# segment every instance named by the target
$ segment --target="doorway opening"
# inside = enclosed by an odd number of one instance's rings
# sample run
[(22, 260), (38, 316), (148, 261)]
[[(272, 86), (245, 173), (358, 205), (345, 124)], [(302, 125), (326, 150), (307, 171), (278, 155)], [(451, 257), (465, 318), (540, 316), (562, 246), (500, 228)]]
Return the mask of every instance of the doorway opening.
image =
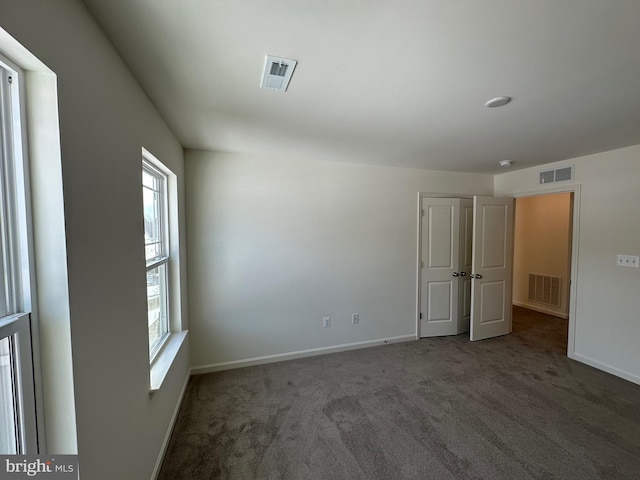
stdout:
[(558, 343), (563, 343), (563, 349), (567, 352), (570, 310), (572, 259), (574, 192), (563, 192), (515, 198), (513, 284), (514, 330), (535, 328), (543, 323), (551, 325)]

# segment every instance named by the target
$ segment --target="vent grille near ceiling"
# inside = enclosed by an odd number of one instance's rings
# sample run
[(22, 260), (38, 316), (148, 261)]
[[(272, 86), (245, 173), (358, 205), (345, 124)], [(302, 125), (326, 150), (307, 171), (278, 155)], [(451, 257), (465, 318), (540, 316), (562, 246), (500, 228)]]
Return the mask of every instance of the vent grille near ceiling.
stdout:
[(261, 88), (270, 90), (283, 92), (287, 90), (294, 69), (297, 63), (296, 61), (279, 57), (267, 56), (266, 59), (262, 77)]
[(556, 182), (572, 180), (574, 179), (574, 166), (569, 166), (553, 170), (543, 171), (539, 173), (539, 183), (542, 184), (552, 183)]
[(270, 74), (276, 76), (284, 77), (288, 68), (288, 65), (283, 63), (279, 63), (273, 62), (271, 65), (271, 69)]
[(531, 301), (560, 308), (561, 304), (561, 278), (552, 276), (529, 273), (528, 298)]

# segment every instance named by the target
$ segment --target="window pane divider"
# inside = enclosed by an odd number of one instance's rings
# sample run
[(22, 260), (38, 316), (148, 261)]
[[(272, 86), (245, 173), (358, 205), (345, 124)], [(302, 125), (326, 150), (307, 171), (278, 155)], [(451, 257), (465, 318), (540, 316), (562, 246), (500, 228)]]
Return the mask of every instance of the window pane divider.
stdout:
[(148, 261), (147, 260), (146, 269), (147, 271), (151, 270), (165, 264), (168, 264), (169, 257), (167, 256), (163, 256), (165, 257), (159, 257), (159, 258)]

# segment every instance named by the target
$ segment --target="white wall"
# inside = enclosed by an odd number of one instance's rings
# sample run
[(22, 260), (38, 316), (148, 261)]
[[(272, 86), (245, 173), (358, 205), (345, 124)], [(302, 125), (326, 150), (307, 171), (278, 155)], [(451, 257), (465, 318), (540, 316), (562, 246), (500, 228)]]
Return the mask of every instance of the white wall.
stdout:
[[(415, 335), (417, 220), (418, 191), (461, 194), (492, 194), (493, 176), (449, 173), (304, 160), (284, 160), (188, 150), (185, 155), (187, 190), (187, 205), (192, 365), (200, 371), (245, 364), (251, 359), (313, 349)], [(332, 316), (332, 327), (322, 328), (322, 316)], [(360, 325), (351, 325), (351, 314), (360, 312)]]
[[(576, 170), (575, 182), (581, 185), (579, 227), (578, 238), (574, 238), (574, 247), (578, 245), (577, 256), (578, 260), (576, 284), (575, 339), (575, 359), (582, 361), (640, 384), (640, 349), (637, 344), (640, 337), (640, 323), (637, 318), (640, 307), (640, 269), (619, 267), (615, 263), (617, 254), (640, 255), (640, 223), (638, 219), (638, 207), (640, 203), (640, 145), (547, 165), (544, 169), (574, 163)], [(541, 168), (533, 168), (495, 176), (495, 194), (515, 194), (537, 189), (537, 175)]]
[[(560, 193), (559, 194), (525, 197), (516, 199), (514, 234), (513, 302), (519, 305), (567, 318), (568, 308), (571, 248), (570, 243), (572, 226), (571, 203), (571, 193)], [(561, 285), (560, 306), (558, 307), (528, 300), (529, 282), (528, 275), (531, 273), (560, 277)]]
[[(187, 343), (181, 351), (161, 390), (152, 397), (148, 395), (149, 377), (141, 181), (141, 147), (145, 147), (178, 175), (180, 198), (184, 198), (182, 148), (81, 3), (75, 0), (0, 1), (0, 25), (57, 74), (66, 237), (70, 323), (78, 446), (82, 478), (93, 480), (137, 480), (150, 478), (188, 372), (189, 353)], [(44, 243), (48, 231), (35, 230), (36, 242)], [(52, 454), (64, 441), (52, 441)], [(39, 257), (38, 264), (42, 267), (48, 260)], [(46, 302), (39, 305), (41, 311), (48, 308)], [(68, 405), (73, 405), (73, 398), (67, 398)], [(42, 361), (55, 361), (55, 356)]]

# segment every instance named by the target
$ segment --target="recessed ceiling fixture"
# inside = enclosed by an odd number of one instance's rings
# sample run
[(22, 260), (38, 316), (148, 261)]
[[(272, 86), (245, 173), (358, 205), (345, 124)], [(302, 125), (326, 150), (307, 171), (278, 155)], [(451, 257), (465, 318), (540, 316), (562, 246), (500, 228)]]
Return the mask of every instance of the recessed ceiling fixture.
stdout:
[(503, 106), (509, 103), (512, 99), (511, 97), (507, 96), (501, 96), (490, 99), (486, 102), (485, 106), (490, 108), (494, 108)]
[(262, 77), (261, 88), (276, 91), (284, 92), (286, 91), (297, 62), (293, 60), (277, 57), (267, 55), (266, 57), (264, 69)]
[(510, 160), (503, 160), (499, 162), (499, 166), (504, 168), (509, 167), (511, 166), (513, 162)]

